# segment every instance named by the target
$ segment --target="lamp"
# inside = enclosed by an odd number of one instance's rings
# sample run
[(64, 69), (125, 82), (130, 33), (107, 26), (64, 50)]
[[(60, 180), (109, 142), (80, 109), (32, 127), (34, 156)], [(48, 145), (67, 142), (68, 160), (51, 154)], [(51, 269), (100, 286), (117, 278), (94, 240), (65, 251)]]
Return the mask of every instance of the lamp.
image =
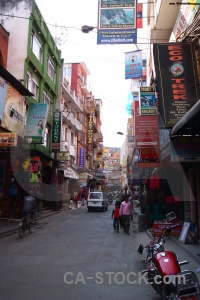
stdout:
[(128, 136), (122, 132), (118, 131), (117, 134), (122, 135)]
[(87, 25), (83, 25), (81, 28), (81, 31), (84, 33), (88, 33), (94, 29), (98, 27), (95, 27)]

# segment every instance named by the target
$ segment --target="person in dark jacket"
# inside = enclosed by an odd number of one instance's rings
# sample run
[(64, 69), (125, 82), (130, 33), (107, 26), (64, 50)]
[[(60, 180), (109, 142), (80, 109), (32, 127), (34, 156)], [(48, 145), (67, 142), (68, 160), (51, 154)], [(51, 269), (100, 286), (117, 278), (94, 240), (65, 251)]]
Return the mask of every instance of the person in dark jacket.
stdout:
[(33, 215), (36, 210), (36, 201), (34, 197), (30, 195), (26, 195), (24, 198), (23, 213), (24, 215), (31, 214), (32, 217)]

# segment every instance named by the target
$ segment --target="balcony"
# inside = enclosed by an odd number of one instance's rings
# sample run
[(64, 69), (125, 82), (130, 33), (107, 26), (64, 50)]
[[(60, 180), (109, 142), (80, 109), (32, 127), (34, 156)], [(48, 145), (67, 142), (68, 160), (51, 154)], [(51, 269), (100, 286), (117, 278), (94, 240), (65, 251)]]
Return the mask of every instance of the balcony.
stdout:
[[(148, 9), (148, 15), (151, 31), (151, 39), (153, 43), (154, 41), (158, 43), (160, 39), (160, 42), (169, 41), (171, 34), (172, 31), (174, 27), (178, 14), (180, 10), (180, 6), (178, 5), (170, 5), (168, 4), (172, 1), (168, 0), (162, 0), (156, 2), (156, 5), (153, 3), (149, 5), (150, 9)], [(170, 16), (171, 17), (166, 17), (166, 16)]]
[(64, 103), (65, 101), (68, 105), (70, 103), (71, 106), (73, 110), (75, 110), (77, 112), (81, 112), (83, 109), (83, 105), (80, 100), (76, 95), (74, 90), (71, 87), (68, 81), (64, 78), (62, 84), (62, 92)]

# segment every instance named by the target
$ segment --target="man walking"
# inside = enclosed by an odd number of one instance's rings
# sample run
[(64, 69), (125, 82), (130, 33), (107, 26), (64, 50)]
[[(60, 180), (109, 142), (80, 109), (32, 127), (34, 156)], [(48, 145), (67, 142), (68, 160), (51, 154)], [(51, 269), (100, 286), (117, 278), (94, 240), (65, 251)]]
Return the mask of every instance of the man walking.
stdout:
[(120, 209), (120, 216), (122, 216), (123, 226), (124, 232), (128, 234), (129, 234), (130, 222), (130, 218), (132, 211), (131, 204), (132, 203), (128, 202), (129, 195), (125, 196), (124, 200), (121, 204)]

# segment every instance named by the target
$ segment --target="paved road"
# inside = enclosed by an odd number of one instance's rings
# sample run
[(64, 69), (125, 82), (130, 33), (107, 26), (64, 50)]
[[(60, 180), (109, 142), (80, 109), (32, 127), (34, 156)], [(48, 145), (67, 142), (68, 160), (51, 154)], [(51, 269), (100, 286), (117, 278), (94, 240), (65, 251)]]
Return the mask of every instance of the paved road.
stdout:
[[(75, 300), (131, 300), (160, 299), (151, 287), (141, 280), (141, 284), (137, 283), (133, 283), (134, 280), (139, 281), (139, 273), (144, 267), (141, 257), (136, 251), (137, 245), (141, 242), (146, 243), (150, 239), (145, 232), (138, 233), (134, 224), (131, 225), (130, 236), (121, 231), (118, 233), (114, 232), (112, 227), (111, 212), (113, 207), (112, 204), (107, 212), (87, 212), (86, 207), (79, 209), (68, 211), (64, 211), (58, 214), (45, 219), (41, 220), (36, 230), (33, 234), (27, 234), (21, 241), (18, 237), (17, 233), (0, 239), (0, 266), (1, 270), (0, 283), (0, 299), (11, 300), (62, 300), (66, 299)], [(194, 268), (199, 267), (195, 265)]]

